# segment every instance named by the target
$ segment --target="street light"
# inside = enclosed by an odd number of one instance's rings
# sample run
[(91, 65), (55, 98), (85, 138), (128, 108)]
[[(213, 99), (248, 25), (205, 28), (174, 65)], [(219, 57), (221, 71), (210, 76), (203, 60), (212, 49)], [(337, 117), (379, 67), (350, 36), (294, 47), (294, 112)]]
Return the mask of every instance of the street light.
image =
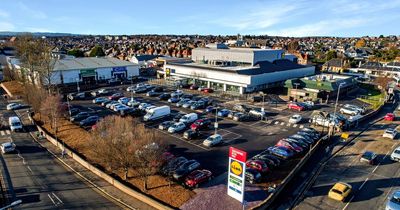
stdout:
[(296, 83), (298, 82), (292, 84), (296, 85), (295, 86), (295, 97), (294, 95), (295, 99), (294, 97), (295, 100), (293, 101), (296, 101), (297, 95), (297, 89), (300, 84), (301, 83)]
[(77, 86), (77, 91), (79, 94), (80, 90), (79, 83), (79, 78), (76, 78)]
[(339, 97), (340, 91), (341, 86), (345, 85), (347, 83), (343, 82), (339, 84), (338, 89), (337, 96), (335, 104), (334, 112), (334, 116), (336, 117), (337, 107)]
[(218, 107), (216, 107), (215, 121), (214, 125), (215, 129), (215, 134), (217, 134), (218, 122), (217, 123), (218, 117)]
[(10, 204), (10, 205), (2, 207), (0, 210), (3, 210), (14, 207), (15, 206), (20, 205), (22, 202), (22, 200), (17, 200), (13, 202)]
[(265, 98), (265, 93), (261, 91), (260, 90), (259, 94), (262, 95), (262, 103), (261, 116), (261, 120), (263, 120), (265, 111), (263, 110), (265, 110), (264, 107), (265, 102), (264, 98), (265, 100), (264, 96)]

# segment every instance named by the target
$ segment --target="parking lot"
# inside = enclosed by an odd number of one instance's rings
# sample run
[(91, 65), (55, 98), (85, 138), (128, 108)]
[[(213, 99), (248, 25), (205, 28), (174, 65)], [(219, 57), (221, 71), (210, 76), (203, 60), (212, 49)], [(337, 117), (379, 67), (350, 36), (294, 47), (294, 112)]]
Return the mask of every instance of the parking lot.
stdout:
[[(289, 110), (285, 106), (281, 107), (277, 107), (265, 105), (266, 119), (262, 120), (256, 119), (248, 121), (242, 122), (235, 121), (226, 117), (217, 117), (218, 127), (216, 130), (213, 125), (208, 129), (200, 131), (200, 137), (192, 140), (187, 140), (183, 138), (182, 132), (174, 133), (169, 133), (165, 130), (161, 130), (157, 129), (160, 123), (167, 120), (171, 120), (177, 113), (190, 113), (195, 112), (199, 114), (199, 118), (208, 118), (215, 122), (215, 112), (211, 113), (205, 113), (203, 109), (193, 110), (186, 108), (178, 107), (173, 103), (161, 100), (157, 97), (148, 97), (145, 93), (135, 94), (126, 91), (127, 85), (110, 88), (115, 92), (122, 92), (125, 97), (132, 97), (137, 101), (149, 103), (156, 106), (167, 105), (171, 107), (171, 117), (153, 122), (145, 122), (146, 126), (153, 128), (159, 132), (172, 153), (176, 155), (181, 155), (191, 159), (195, 159), (201, 163), (203, 167), (211, 170), (215, 177), (225, 172), (228, 161), (227, 157), (230, 145), (244, 150), (248, 152), (248, 157), (251, 157), (263, 151), (267, 148), (275, 145), (277, 141), (290, 135), (294, 134), (301, 129), (309, 126), (309, 118), (314, 110), (299, 111)], [(115, 113), (116, 112), (91, 102), (93, 97), (83, 100), (76, 100), (70, 101), (71, 104), (79, 106), (82, 110), (91, 112), (102, 117)], [(212, 147), (207, 147), (203, 145), (203, 141), (215, 132), (223, 137), (223, 143)], [(304, 120), (297, 124), (289, 123), (289, 118), (294, 114), (300, 114)], [(333, 112), (333, 104), (326, 105), (317, 105), (316, 109), (322, 111)], [(221, 106), (225, 106), (225, 102), (214, 98), (214, 104)], [(172, 91), (170, 89), (163, 91)]]

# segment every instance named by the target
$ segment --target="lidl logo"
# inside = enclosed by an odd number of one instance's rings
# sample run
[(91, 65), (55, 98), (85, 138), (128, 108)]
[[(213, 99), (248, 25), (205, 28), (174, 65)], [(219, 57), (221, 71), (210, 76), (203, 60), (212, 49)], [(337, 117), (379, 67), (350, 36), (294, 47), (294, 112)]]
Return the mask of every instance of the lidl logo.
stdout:
[(232, 160), (230, 166), (231, 173), (235, 174), (236, 175), (241, 177), (243, 173), (243, 167), (242, 163), (239, 162), (235, 160)]

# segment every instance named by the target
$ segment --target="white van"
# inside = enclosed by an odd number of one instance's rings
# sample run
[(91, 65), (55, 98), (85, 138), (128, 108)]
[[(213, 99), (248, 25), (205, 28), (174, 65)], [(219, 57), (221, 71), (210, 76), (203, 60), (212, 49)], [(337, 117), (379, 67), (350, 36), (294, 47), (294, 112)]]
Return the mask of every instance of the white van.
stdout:
[(171, 111), (169, 106), (162, 106), (158, 107), (155, 107), (148, 110), (146, 115), (143, 118), (144, 121), (148, 121), (160, 119), (170, 115), (170, 111)]
[(178, 121), (185, 123), (185, 124), (189, 124), (192, 123), (198, 119), (198, 115), (195, 113), (190, 113), (185, 115)]
[(17, 116), (12, 116), (14, 117), (9, 117), (9, 124), (10, 130), (14, 132), (17, 131), (22, 131), (23, 127), (23, 126), (20, 120)]

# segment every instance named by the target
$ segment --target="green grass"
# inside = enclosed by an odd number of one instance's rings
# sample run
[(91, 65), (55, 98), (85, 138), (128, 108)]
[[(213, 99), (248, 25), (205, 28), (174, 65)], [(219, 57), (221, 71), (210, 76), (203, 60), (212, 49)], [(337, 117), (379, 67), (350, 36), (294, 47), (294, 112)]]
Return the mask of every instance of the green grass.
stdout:
[(366, 95), (360, 96), (358, 99), (362, 101), (371, 105), (373, 109), (376, 109), (385, 103), (384, 102), (385, 94), (375, 87), (375, 86), (367, 84), (361, 84), (360, 87), (368, 91)]

